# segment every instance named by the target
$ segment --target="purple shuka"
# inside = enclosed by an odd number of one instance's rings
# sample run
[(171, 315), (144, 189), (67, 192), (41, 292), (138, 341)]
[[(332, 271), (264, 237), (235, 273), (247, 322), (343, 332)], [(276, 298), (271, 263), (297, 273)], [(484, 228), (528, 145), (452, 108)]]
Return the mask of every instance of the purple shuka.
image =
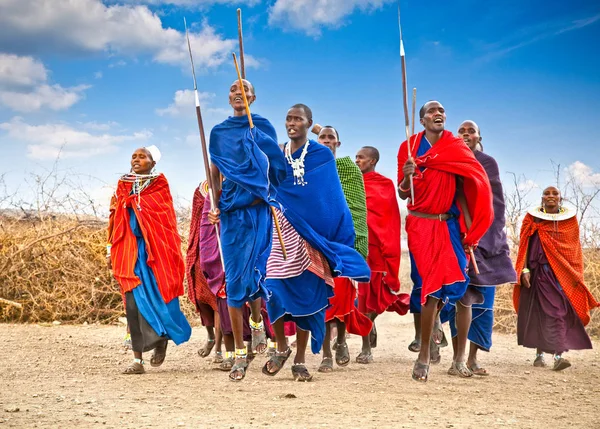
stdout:
[(493, 195), (494, 220), (490, 228), (480, 241), (478, 246), (475, 250), (475, 256), (480, 273), (478, 276), (470, 266), (469, 270), (470, 284), (477, 286), (492, 286), (516, 282), (516, 274), (511, 259), (505, 231), (505, 205), (503, 191), (498, 166), (494, 158), (480, 151), (476, 151), (474, 155), (484, 168), (488, 175)]
[(210, 195), (206, 195), (201, 218), (199, 246), (201, 266), (211, 291), (216, 297), (224, 281), (224, 273), (220, 257), (215, 226), (209, 222), (208, 217), (211, 207)]

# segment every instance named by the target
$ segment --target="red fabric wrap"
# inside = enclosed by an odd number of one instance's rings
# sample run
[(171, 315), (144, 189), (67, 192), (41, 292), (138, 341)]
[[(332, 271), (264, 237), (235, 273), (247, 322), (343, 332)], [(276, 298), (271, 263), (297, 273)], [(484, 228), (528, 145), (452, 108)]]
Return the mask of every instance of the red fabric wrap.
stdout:
[(114, 276), (120, 285), (122, 293), (129, 292), (140, 284), (140, 279), (134, 274), (134, 269), (137, 258), (137, 242), (129, 224), (129, 207), (133, 208), (141, 229), (146, 244), (148, 257), (147, 262), (155, 276), (159, 290), (165, 302), (169, 302), (173, 299), (184, 294), (183, 280), (185, 269), (181, 251), (181, 240), (178, 232), (176, 218), (172, 198), (166, 178), (161, 174), (153, 180), (141, 193), (139, 199), (137, 194), (131, 195), (132, 182), (119, 181), (115, 195), (114, 211), (110, 211), (113, 223), (111, 258)]
[(590, 322), (590, 310), (600, 306), (584, 284), (582, 248), (579, 239), (579, 227), (576, 217), (555, 222), (547, 221), (535, 222), (534, 217), (528, 213), (525, 217), (521, 227), (519, 248), (516, 265), (519, 283), (515, 286), (513, 294), (513, 304), (518, 313), (520, 293), (520, 275), (526, 263), (530, 238), (537, 231), (544, 251), (553, 272), (574, 309), (585, 327)]
[(202, 270), (199, 247), (201, 218), (205, 199), (201, 194), (198, 188), (195, 189), (193, 199), (188, 246), (186, 257), (186, 276), (188, 288), (188, 298), (194, 305), (196, 309), (203, 317), (203, 323), (205, 319), (210, 320), (210, 317), (204, 317), (203, 313), (207, 309), (200, 304), (206, 304), (212, 308), (212, 310), (217, 311), (217, 305), (216, 296), (212, 293)]
[[(422, 156), (415, 159), (418, 168), (413, 177), (415, 202), (410, 202), (407, 206), (409, 210), (436, 215), (448, 212), (454, 202), (458, 176), (463, 177), (463, 188), (472, 221), (471, 227), (467, 230), (461, 215), (461, 230), (464, 234), (464, 244), (472, 246), (476, 245), (491, 225), (494, 217), (491, 188), (486, 172), (465, 143), (448, 131), (444, 131), (441, 138)], [(427, 296), (446, 285), (464, 280), (464, 273), (459, 265), (451, 243), (448, 228), (445, 222), (408, 215), (406, 223), (409, 247), (423, 281), (422, 302), (426, 300)], [(403, 167), (408, 158), (407, 145), (406, 141), (401, 144), (398, 154), (398, 184), (403, 180)], [(414, 159), (424, 132), (411, 137), (411, 151)]]
[(357, 291), (351, 280), (347, 278), (338, 277), (334, 279), (335, 286), (334, 291), (335, 295), (329, 299), (331, 306), (327, 309), (325, 320), (328, 322), (336, 318), (345, 323), (347, 332), (354, 335), (365, 336), (369, 334), (372, 328), (372, 321), (366, 315), (359, 312), (355, 305), (357, 295)]
[(363, 175), (365, 187), (367, 207), (367, 218), (369, 245), (369, 249), (367, 261), (372, 272), (370, 282), (359, 285), (359, 308), (364, 312), (374, 312), (380, 314), (394, 306), (392, 310), (404, 315), (408, 310), (408, 294), (395, 295), (400, 289), (400, 283), (398, 277), (400, 267), (401, 253), (400, 243), (401, 237), (401, 224), (400, 213), (396, 196), (396, 190), (393, 181), (376, 172), (370, 172)]

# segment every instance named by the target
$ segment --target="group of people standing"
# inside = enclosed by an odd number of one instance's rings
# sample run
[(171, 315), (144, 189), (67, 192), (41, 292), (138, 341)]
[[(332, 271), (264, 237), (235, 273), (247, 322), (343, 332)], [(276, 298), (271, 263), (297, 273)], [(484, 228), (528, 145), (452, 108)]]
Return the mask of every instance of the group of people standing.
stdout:
[[(440, 362), (440, 347), (447, 344), (442, 325), (449, 321), (454, 352), (449, 374), (464, 377), (489, 374), (477, 361), (477, 351), (491, 348), (495, 286), (512, 282), (515, 286), (519, 344), (538, 349), (534, 366), (545, 366), (544, 352), (554, 354), (554, 369), (561, 370), (571, 365), (562, 355), (566, 350), (592, 348), (584, 328), (592, 308), (599, 305), (584, 286), (582, 256), (575, 213), (563, 206), (559, 191), (552, 186), (543, 191), (542, 204), (524, 218), (516, 272), (511, 261), (504, 226), (504, 199), (496, 160), (484, 153), (479, 128), (472, 120), (461, 123), (457, 137), (445, 129), (446, 112), (440, 102), (428, 101), (418, 112), (424, 130), (401, 144), (398, 154), (398, 186), (375, 170), (381, 155), (372, 145), (361, 148), (354, 159), (337, 156), (341, 136), (333, 126), (318, 127), (318, 142), (308, 138), (313, 122), (311, 108), (299, 103), (289, 109), (284, 122), (289, 140), (281, 145), (269, 120), (246, 111), (256, 98), (254, 86), (247, 80), (233, 82), (228, 96), (234, 114), (211, 130), (209, 149), (213, 190), (201, 185), (194, 194), (188, 251), (184, 265), (172, 198), (164, 175), (153, 172), (161, 154), (155, 147), (136, 149), (131, 160), (131, 172), (121, 178), (112, 201), (107, 248), (109, 261), (123, 294), (134, 357), (124, 374), (144, 373), (143, 353), (154, 349), (150, 364), (158, 367), (164, 362), (169, 338), (179, 344), (189, 339), (192, 330), (178, 307), (186, 272), (189, 298), (198, 310), (209, 337), (198, 353), (205, 358), (215, 349), (215, 361), (232, 381), (241, 381), (256, 353), (268, 353), (262, 372), (270, 377), (278, 374), (293, 353), (288, 337), (295, 334), (296, 351), (291, 368), (294, 380), (309, 381), (313, 378), (304, 360), (309, 342), (313, 353), (324, 352), (318, 372), (328, 373), (351, 362), (346, 333), (362, 336), (363, 346), (355, 361), (366, 365), (374, 360), (372, 348), (377, 345), (376, 317), (386, 311), (414, 314), (415, 338), (408, 350), (418, 353), (412, 376), (415, 381), (428, 381), (429, 365)], [(397, 198), (408, 199), (407, 233), (413, 285), (412, 294), (400, 293), (400, 215)]]

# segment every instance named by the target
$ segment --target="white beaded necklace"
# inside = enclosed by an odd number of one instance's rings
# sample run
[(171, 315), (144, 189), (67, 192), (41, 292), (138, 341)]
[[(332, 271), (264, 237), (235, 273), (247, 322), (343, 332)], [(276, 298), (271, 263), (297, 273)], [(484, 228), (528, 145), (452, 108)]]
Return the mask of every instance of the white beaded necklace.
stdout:
[(308, 139), (304, 146), (302, 153), (298, 159), (293, 159), (291, 153), (291, 141), (286, 144), (285, 151), (285, 157), (288, 163), (292, 166), (294, 179), (294, 185), (299, 185), (304, 186), (308, 183), (304, 179), (305, 170), (304, 169), (304, 160), (306, 156), (308, 150), (309, 144), (310, 144)]

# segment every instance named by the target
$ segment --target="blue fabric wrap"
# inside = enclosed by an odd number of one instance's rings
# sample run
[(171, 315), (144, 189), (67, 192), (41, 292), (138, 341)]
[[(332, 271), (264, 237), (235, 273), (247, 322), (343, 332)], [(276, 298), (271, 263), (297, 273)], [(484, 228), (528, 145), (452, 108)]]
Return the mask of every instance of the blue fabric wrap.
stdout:
[[(366, 283), (370, 278), (370, 270), (365, 260), (354, 248), (355, 233), (352, 218), (340, 182), (334, 157), (330, 150), (314, 141), (310, 141), (304, 163), (306, 186), (294, 185), (293, 171), (289, 164), (287, 178), (278, 189), (278, 201), (282, 204), (285, 217), (302, 237), (314, 248), (322, 253), (327, 260), (334, 276), (350, 277)], [(325, 312), (333, 293), (332, 288), (327, 285), (324, 280), (311, 272), (305, 271), (299, 276), (286, 279), (267, 279), (267, 287), (273, 295), (267, 305), (270, 320), (275, 321), (283, 317), (287, 321), (294, 321), (299, 328), (311, 332), (311, 349), (314, 354), (320, 351), (325, 336)], [(292, 155), (294, 159), (299, 158), (304, 145)]]
[(169, 303), (165, 303), (159, 291), (155, 276), (147, 263), (147, 257), (146, 244), (133, 209), (129, 208), (130, 227), (137, 240), (138, 254), (134, 269), (134, 274), (140, 278), (141, 284), (132, 290), (140, 313), (157, 334), (168, 338), (178, 345), (189, 340), (191, 333), (191, 327), (180, 309), (178, 298), (172, 299)]
[(299, 276), (287, 279), (267, 279), (267, 288), (273, 293), (267, 304), (268, 315), (272, 323), (283, 317), (285, 321), (294, 321), (299, 329), (311, 332), (311, 351), (316, 354), (320, 352), (325, 336), (325, 316), (329, 301), (333, 294), (332, 288), (327, 285), (325, 281), (310, 271), (306, 270)]
[(415, 263), (412, 254), (409, 250), (409, 254), (411, 266), (411, 271), (410, 276), (413, 283), (413, 286), (410, 297), (410, 312), (420, 314), (422, 306), (421, 305), (421, 298), (422, 280)]
[[(354, 248), (355, 234), (351, 214), (341, 187), (334, 157), (328, 148), (311, 140), (304, 163), (306, 186), (294, 185), (293, 171), (291, 166), (287, 165), (287, 177), (278, 188), (278, 200), (284, 208), (284, 215), (298, 233), (314, 248), (322, 253), (328, 261), (334, 276), (348, 277), (360, 282), (368, 282), (370, 278), (370, 270), (365, 260)], [(302, 146), (292, 155), (294, 159), (299, 158), (304, 146)], [(317, 186), (319, 191), (314, 191)]]
[[(472, 310), (472, 320), (468, 335), (468, 340), (476, 344), (484, 351), (489, 351), (492, 346), (492, 335), (494, 320), (494, 314), (493, 310), (496, 287), (474, 286), (468, 286), (474, 288), (483, 294), (484, 298), (483, 304), (473, 305)], [(455, 321), (456, 311), (454, 306), (446, 305), (441, 312), (441, 316), (442, 322), (448, 321), (450, 326), (452, 338), (457, 336), (457, 329)]]
[[(286, 178), (286, 161), (277, 143), (276, 131), (267, 119), (253, 113), (254, 128), (250, 130), (248, 117), (230, 117), (211, 131), (209, 151), (213, 162), (226, 179), (223, 183), (219, 206), (221, 213), (221, 240), (224, 263), (228, 305), (240, 308), (245, 302), (262, 297), (268, 300), (268, 292), (264, 285), (267, 259), (271, 249), (272, 229), (272, 220), (268, 203), (277, 205), (275, 188)], [(250, 205), (257, 199), (262, 199), (266, 204)]]

